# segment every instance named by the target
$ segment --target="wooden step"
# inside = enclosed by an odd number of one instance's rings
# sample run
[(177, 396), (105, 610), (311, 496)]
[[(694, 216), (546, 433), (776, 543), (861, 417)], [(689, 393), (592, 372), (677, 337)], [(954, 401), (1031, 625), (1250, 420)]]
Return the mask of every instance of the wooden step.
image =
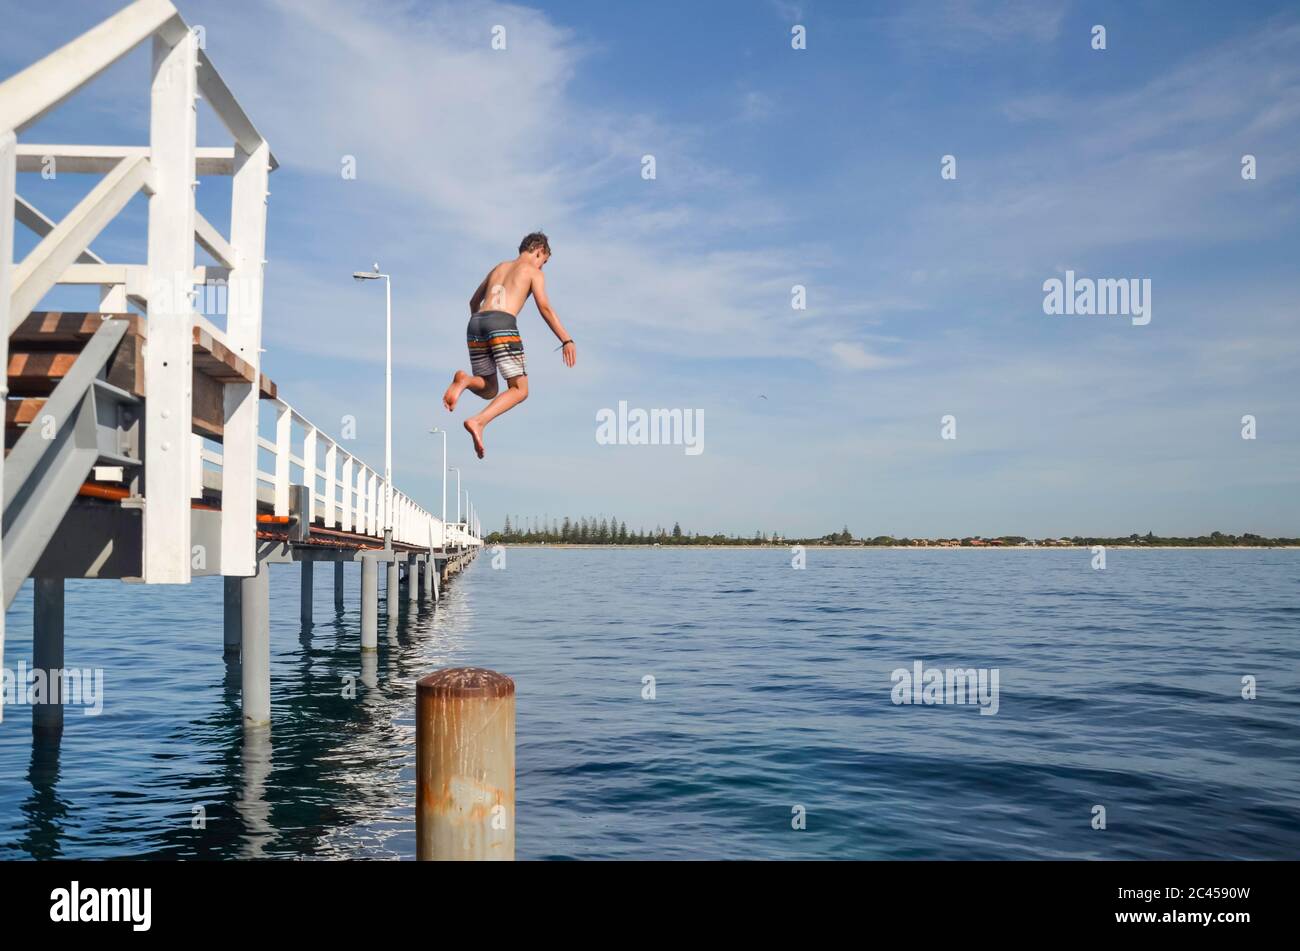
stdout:
[[(133, 358), (119, 368), (117, 378), (110, 377), (110, 381), (138, 396), (144, 395), (142, 385), (143, 361), (139, 342), (147, 338), (147, 320), (136, 314), (64, 312), (34, 312), (24, 320), (10, 337), (10, 349), (16, 351), (52, 350), (70, 352), (82, 349), (106, 318), (122, 319), (130, 322), (125, 341), (132, 341)], [(253, 382), (252, 367), (200, 325), (193, 328), (193, 364), (196, 372), (220, 383)], [(263, 399), (276, 399), (278, 387), (264, 374), (258, 374), (259, 394)]]
[(15, 427), (24, 428), (31, 425), (38, 417), (41, 409), (48, 400), (42, 398), (25, 398), (6, 400), (6, 427)]
[[(9, 389), (13, 396), (47, 396), (68, 369), (67, 357), (76, 357), (107, 318), (126, 320), (129, 324), (127, 332), (108, 366), (107, 378), (110, 383), (137, 396), (143, 396), (143, 318), (133, 314), (35, 312), (22, 321), (10, 338)], [(19, 354), (24, 358), (20, 361), (14, 361)]]
[(79, 355), (75, 352), (41, 351), (10, 351), (8, 365), (8, 386), (10, 394), (17, 396), (48, 396), (62, 379), (70, 371)]
[(105, 320), (110, 318), (128, 320), (131, 325), (128, 329), (128, 334), (141, 334), (143, 321), (137, 314), (50, 312), (34, 312), (22, 321), (10, 337), (10, 348), (20, 350), (51, 349), (69, 351), (82, 349)]
[(24, 432), (33, 424), (38, 424), (41, 410), (48, 401), (44, 398), (24, 398), (5, 400), (5, 421), (4, 444), (6, 456)]
[[(147, 320), (135, 314), (110, 314), (71, 312), (37, 312), (29, 315), (10, 336), (9, 391), (14, 397), (47, 398), (71, 368), (77, 356), (107, 318), (129, 321), (127, 332), (110, 361), (107, 374), (108, 382), (138, 397), (144, 397), (144, 349), (147, 344)], [(224, 427), (224, 385), (234, 383), (253, 383), (255, 376), (252, 366), (202, 326), (193, 327), (192, 357), (193, 363), (193, 431), (220, 441)], [(22, 423), (23, 414), (36, 412), (35, 404), (24, 408), (25, 399), (6, 407), (6, 445), (11, 447), (30, 420)], [(278, 387), (264, 374), (255, 375), (261, 399), (276, 399)]]

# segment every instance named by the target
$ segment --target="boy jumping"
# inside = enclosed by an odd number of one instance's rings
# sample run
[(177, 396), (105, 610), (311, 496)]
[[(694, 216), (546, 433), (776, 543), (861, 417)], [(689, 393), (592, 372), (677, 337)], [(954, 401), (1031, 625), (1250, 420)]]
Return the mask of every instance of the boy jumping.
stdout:
[[(463, 423), (472, 438), (477, 456), (483, 459), (485, 451), (482, 435), (487, 423), (526, 399), (528, 391), (524, 353), (516, 316), (531, 294), (540, 314), (562, 344), (564, 365), (574, 367), (576, 360), (576, 349), (550, 305), (546, 295), (542, 269), (551, 255), (547, 236), (539, 231), (523, 237), (517, 259), (498, 263), (477, 287), (469, 303), (471, 314), (467, 330), (467, 339), (472, 373), (457, 370), (444, 396), (444, 405), (451, 412), (466, 388), (490, 403), (480, 412)], [(498, 392), (497, 371), (506, 380), (506, 390)], [(486, 300), (491, 309), (481, 310)]]

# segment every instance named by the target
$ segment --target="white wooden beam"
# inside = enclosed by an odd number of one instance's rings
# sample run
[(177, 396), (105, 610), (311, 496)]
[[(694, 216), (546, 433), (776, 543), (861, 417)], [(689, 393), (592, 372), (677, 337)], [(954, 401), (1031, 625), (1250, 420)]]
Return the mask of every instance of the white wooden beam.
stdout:
[(148, 268), (142, 265), (129, 265), (98, 263), (75, 263), (64, 269), (56, 283), (62, 285), (99, 285), (101, 289), (100, 311), (106, 313), (124, 313), (128, 302), (147, 314), (148, 304)]
[(104, 313), (127, 313), (128, 303), (132, 299), (128, 294), (125, 285), (108, 284), (100, 286), (99, 312)]
[[(19, 144), (17, 169), (19, 173), (42, 173), (48, 166), (48, 160), (52, 159), (55, 174), (106, 174), (123, 159), (138, 156), (149, 157), (150, 151), (147, 146), (113, 146), (46, 144)], [(195, 176), (231, 176), (235, 170), (235, 151), (233, 147), (201, 147), (196, 149)]]
[(317, 430), (308, 422), (304, 439), (303, 460), (304, 482), (308, 488), (308, 525), (310, 526), (314, 520), (316, 512), (317, 460)]
[[(141, 157), (126, 159), (103, 179), (28, 255), (14, 272), (10, 298), (9, 333), (29, 314), (44, 294), (56, 284), (63, 271), (76, 262), (80, 255), (141, 188), (146, 186), (151, 162)], [(190, 240), (191, 260), (194, 251)]]
[[(203, 97), (243, 151), (250, 154), (266, 143), (259, 133), (203, 50), (198, 50), (199, 64), (198, 83)], [(278, 163), (268, 149), (267, 156), (269, 171), (274, 171)]]
[(220, 266), (232, 269), (236, 268), (236, 254), (224, 236), (200, 213), (195, 211), (195, 222), (196, 226), (195, 237), (198, 244), (214, 258)]
[[(19, 194), (15, 198), (15, 219), (26, 227), (42, 239), (55, 229), (56, 223)], [(101, 264), (106, 263), (92, 250), (88, 248), (77, 257), (77, 263), (90, 264)]]
[(337, 444), (332, 440), (328, 440), (325, 456), (325, 474), (324, 493), (326, 501), (323, 515), (325, 527), (329, 528), (336, 527), (337, 521), (338, 505), (336, 499), (337, 473)]
[[(250, 154), (238, 148), (232, 188), (230, 239), (236, 266), (227, 277), (227, 346), (253, 368), (255, 378), (260, 372), (260, 361), (269, 162), (269, 148), (264, 144)], [(256, 539), (259, 388), (252, 384), (227, 384), (224, 389), (224, 436), (221, 574), (246, 577), (256, 573)]]
[[(16, 201), (16, 138), (13, 132), (0, 126), (0, 208), (6, 211), (0, 215), (0, 328), (9, 328), (10, 288), (12, 273), (14, 217), (6, 212)], [(0, 609), (0, 670), (4, 670), (5, 612)], [(8, 330), (0, 334), (0, 364), (8, 366)], [(7, 398), (7, 375), (0, 383), (0, 403)], [(0, 485), (3, 485), (4, 454), (0, 452)], [(0, 690), (0, 721), (3, 720), (3, 692)], [(3, 519), (3, 496), (0, 492), (0, 523)], [(0, 589), (0, 605), (8, 603)], [(2, 538), (0, 538), (0, 564), (3, 558)]]
[(31, 66), (0, 84), (0, 128), (19, 133), (120, 59), (174, 18), (179, 19), (175, 8), (169, 0), (138, 0)]
[(278, 516), (289, 516), (289, 502), (290, 470), (292, 450), (292, 409), (286, 404), (281, 403), (278, 408), (276, 419), (274, 501), (274, 514)]
[(142, 287), (147, 281), (147, 268), (141, 265), (128, 265), (100, 263), (79, 263), (66, 266), (55, 283), (69, 285), (94, 285), (134, 283)]
[[(67, 266), (57, 279), (57, 284), (82, 285), (113, 283), (123, 283), (127, 285), (129, 294), (143, 297), (147, 294), (149, 271), (146, 265), (117, 264), (98, 261), (94, 263), (77, 263)], [(199, 285), (217, 281), (228, 281), (231, 269), (196, 265), (192, 271), (192, 283)]]
[(364, 534), (373, 535), (376, 522), (376, 489), (377, 477), (375, 473), (367, 469), (368, 476), (366, 482), (366, 514)]
[(348, 453), (343, 462), (341, 476), (340, 499), (342, 506), (340, 525), (341, 531), (353, 531), (354, 498), (356, 498), (356, 485), (353, 475), (353, 457)]
[(145, 494), (143, 574), (145, 583), (188, 583), (191, 577), (190, 444), (192, 413), (192, 346), (193, 308), (189, 299), (195, 258), (194, 172), (196, 140), (196, 46), (187, 30), (179, 42), (170, 44), (160, 37), (154, 37), (150, 145), (155, 190), (149, 204), (148, 231), (149, 303), (148, 344), (145, 350)]
[(104, 313), (126, 313), (128, 302), (147, 314), (149, 282), (148, 268), (143, 265), (99, 264), (76, 263), (64, 269), (56, 282), (61, 285), (98, 285), (101, 289), (100, 311)]

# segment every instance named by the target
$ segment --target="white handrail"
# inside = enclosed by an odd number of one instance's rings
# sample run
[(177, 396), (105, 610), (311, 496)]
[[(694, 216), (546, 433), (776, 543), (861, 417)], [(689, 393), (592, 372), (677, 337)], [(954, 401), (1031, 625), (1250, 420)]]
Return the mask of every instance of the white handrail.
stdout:
[[(276, 439), (258, 435), (257, 445), (272, 456), (274, 472), (257, 471), (258, 480), (272, 487), (277, 503), (284, 498), (284, 510), (275, 513), (286, 516), (292, 467), (302, 470), (302, 483), (309, 487), (309, 517), (314, 523), (318, 516), (325, 526), (382, 538), (388, 514), (384, 511), (387, 485), (379, 472), (345, 448), (339, 441), (317, 428), (306, 416), (279, 397), (270, 401), (275, 410)], [(396, 542), (424, 547), (433, 539), (435, 548), (453, 544), (460, 546), (478, 542), (460, 528), (444, 527), (440, 519), (394, 485), (392, 519), (393, 537)], [(304, 429), (300, 439), (294, 439), (293, 423)], [(320, 465), (320, 445), (325, 444), (325, 468)], [(295, 451), (301, 445), (301, 454)]]

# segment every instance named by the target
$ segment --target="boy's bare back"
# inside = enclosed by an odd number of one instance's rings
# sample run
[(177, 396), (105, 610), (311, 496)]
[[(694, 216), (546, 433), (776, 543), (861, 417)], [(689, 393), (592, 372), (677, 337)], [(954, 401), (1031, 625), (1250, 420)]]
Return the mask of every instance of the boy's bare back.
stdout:
[(517, 316), (532, 292), (535, 280), (541, 275), (541, 270), (529, 261), (514, 259), (499, 263), (488, 274), (483, 283), (483, 297), (479, 305), (480, 310), (503, 311)]

